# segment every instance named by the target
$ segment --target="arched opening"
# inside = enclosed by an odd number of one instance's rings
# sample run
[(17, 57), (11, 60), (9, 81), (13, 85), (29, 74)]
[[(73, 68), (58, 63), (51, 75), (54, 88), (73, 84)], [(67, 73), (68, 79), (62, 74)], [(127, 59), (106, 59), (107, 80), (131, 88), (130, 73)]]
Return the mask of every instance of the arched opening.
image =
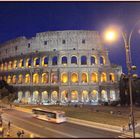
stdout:
[(34, 84), (38, 84), (39, 82), (39, 76), (36, 72), (34, 75), (33, 73), (33, 82)]
[(91, 74), (91, 82), (96, 82), (94, 83), (98, 82), (98, 77), (97, 72), (96, 74), (95, 72)]
[(100, 58), (100, 64), (103, 65), (105, 64), (105, 59), (102, 55)]
[(108, 91), (102, 90), (101, 93), (101, 99), (103, 102), (107, 102), (108, 101), (107, 92)]
[(67, 58), (68, 57), (64, 56), (62, 58), (62, 64), (65, 65), (67, 64)]
[(22, 84), (23, 77), (21, 73), (18, 77), (18, 84)]
[(86, 73), (82, 73), (82, 83), (87, 83), (88, 81), (88, 74)]
[(21, 102), (23, 97), (23, 93), (24, 92), (20, 91), (18, 93), (18, 101)]
[(98, 91), (94, 90), (91, 92), (91, 99), (90, 97), (91, 102), (98, 102)]
[(25, 76), (25, 83), (28, 84), (30, 83), (30, 76), (31, 75), (27, 74)]
[(47, 59), (49, 58), (45, 56), (44, 58), (43, 56), (42, 65), (42, 66), (46, 66), (44, 67), (48, 66), (49, 59)]
[(14, 70), (16, 67), (17, 69), (17, 60), (14, 60), (13, 65)]
[(8, 82), (7, 81), (7, 80), (6, 76), (3, 77), (4, 81)]
[(115, 77), (113, 73), (110, 73), (109, 75), (109, 79), (112, 83), (113, 82), (115, 81)]
[(52, 72), (51, 75), (51, 83), (55, 83), (54, 84), (58, 82), (58, 77), (57, 72)]
[(39, 102), (39, 92), (38, 91), (34, 91), (33, 94), (33, 100), (31, 100), (35, 103)]
[(4, 65), (4, 70), (7, 70), (8, 69), (8, 65), (6, 61)]
[(85, 56), (81, 56), (81, 65), (87, 65), (87, 57)]
[(48, 83), (48, 73), (43, 73), (42, 76), (42, 83), (44, 84)]
[(8, 68), (10, 71), (12, 68), (12, 61), (9, 61)]
[(36, 58), (38, 57), (34, 58), (34, 66), (37, 67), (40, 65), (40, 58)]
[(101, 75), (101, 82), (106, 82), (107, 80), (106, 72), (105, 74), (104, 71)]
[(67, 83), (68, 81), (68, 77), (67, 73), (62, 73), (61, 76), (61, 82), (63, 83)]
[(49, 99), (48, 96), (48, 92), (47, 91), (43, 91), (42, 94), (42, 102), (44, 103), (48, 103)]
[(30, 103), (31, 102), (31, 98), (30, 91), (26, 91), (25, 94), (25, 101), (26, 103)]
[(52, 59), (52, 65), (57, 65), (57, 60), (58, 62), (57, 57), (58, 56), (54, 56)]
[(72, 73), (71, 76), (71, 80), (73, 83), (77, 83), (78, 81), (78, 74), (76, 73)]
[(65, 90), (61, 92), (61, 102), (64, 103), (68, 102), (68, 92)]
[(4, 69), (4, 64), (2, 62), (1, 67), (1, 71), (5, 70)]
[(57, 91), (53, 91), (51, 94), (51, 101), (52, 103), (56, 103), (58, 98), (58, 92)]
[(13, 75), (12, 82), (12, 84), (16, 84), (16, 75)]
[(19, 64), (19, 68), (22, 68), (24, 65), (24, 60), (22, 59), (20, 59)]
[(71, 64), (77, 64), (77, 57), (76, 56), (72, 56), (71, 59)]
[(110, 90), (110, 101), (115, 101), (116, 99), (116, 95), (114, 90)]
[(26, 61), (26, 67), (31, 67), (31, 58), (28, 58)]
[(83, 90), (82, 93), (82, 102), (88, 102), (89, 101), (89, 97), (88, 92), (87, 90)]
[(11, 76), (8, 76), (7, 83), (10, 84), (11, 84)]
[(71, 102), (78, 102), (78, 92), (75, 90), (74, 89), (71, 93)]
[(91, 56), (90, 62), (91, 60), (91, 65), (93, 65), (97, 64), (97, 61), (95, 56)]

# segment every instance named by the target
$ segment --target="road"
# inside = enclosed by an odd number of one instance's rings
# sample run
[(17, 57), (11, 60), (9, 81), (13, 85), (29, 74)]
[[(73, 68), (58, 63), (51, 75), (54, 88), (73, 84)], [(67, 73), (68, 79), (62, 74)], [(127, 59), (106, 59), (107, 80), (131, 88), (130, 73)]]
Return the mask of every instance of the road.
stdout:
[(61, 124), (56, 124), (40, 120), (32, 117), (31, 114), (15, 110), (4, 110), (4, 112), (2, 115), (3, 119), (6, 120), (13, 122), (11, 123), (17, 126), (27, 130), (33, 133), (40, 135), (41, 137), (50, 138), (117, 138), (120, 134), (118, 133), (106, 131), (94, 128), (88, 127), (83, 126), (70, 123), (66, 122)]

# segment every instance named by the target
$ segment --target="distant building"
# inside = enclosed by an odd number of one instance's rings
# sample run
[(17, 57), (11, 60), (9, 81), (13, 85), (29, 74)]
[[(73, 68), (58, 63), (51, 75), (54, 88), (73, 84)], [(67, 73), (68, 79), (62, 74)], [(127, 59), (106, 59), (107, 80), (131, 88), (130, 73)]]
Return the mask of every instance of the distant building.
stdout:
[[(120, 85), (119, 83), (120, 87), (119, 85), (120, 89), (120, 99), (121, 105), (130, 105), (130, 96), (129, 89), (128, 78), (127, 76), (122, 74), (120, 80)], [(133, 104), (138, 105), (140, 105), (140, 78), (138, 77), (133, 77), (132, 80), (132, 94)]]
[(0, 78), (5, 80), (7, 83), (12, 85), (17, 88), (18, 92), (18, 101), (32, 103), (41, 103), (48, 104), (46, 103), (54, 104), (58, 102), (63, 103), (74, 103), (97, 104), (100, 102), (104, 102), (113, 101), (119, 100), (119, 82), (122, 71), (122, 66), (112, 65), (108, 57), (108, 51), (104, 47), (98, 32), (94, 31), (74, 30), (69, 30), (65, 31), (54, 31), (39, 33), (37, 33), (35, 37), (28, 39), (25, 37), (20, 37), (6, 42), (0, 45)]

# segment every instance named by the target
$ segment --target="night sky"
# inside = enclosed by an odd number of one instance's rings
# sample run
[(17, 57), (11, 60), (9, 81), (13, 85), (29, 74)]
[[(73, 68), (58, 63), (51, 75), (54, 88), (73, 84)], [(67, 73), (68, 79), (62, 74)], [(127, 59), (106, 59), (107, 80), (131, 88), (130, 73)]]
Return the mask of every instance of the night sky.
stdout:
[[(41, 32), (57, 30), (98, 30), (101, 34), (104, 29), (110, 25), (114, 24), (120, 27), (129, 34), (130, 30), (134, 25), (140, 18), (140, 2), (39, 2), (0, 2), (0, 44), (8, 40), (21, 36), (25, 36), (29, 38), (36, 35), (36, 33)], [(123, 66), (123, 72), (127, 72), (125, 61), (125, 54), (124, 45), (122, 37), (120, 37), (119, 40), (111, 44), (105, 43), (105, 47), (109, 49), (109, 57), (112, 63), (118, 64)], [(137, 70), (138, 71), (134, 72), (140, 75), (140, 55), (139, 57), (140, 49), (140, 22), (136, 27), (132, 35), (131, 44), (132, 58), (133, 64), (137, 66)]]

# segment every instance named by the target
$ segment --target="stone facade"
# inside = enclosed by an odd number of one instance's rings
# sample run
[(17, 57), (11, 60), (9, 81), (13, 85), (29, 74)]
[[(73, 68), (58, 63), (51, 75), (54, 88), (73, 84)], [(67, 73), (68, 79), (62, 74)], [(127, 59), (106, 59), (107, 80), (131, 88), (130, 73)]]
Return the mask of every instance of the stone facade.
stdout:
[(46, 104), (54, 104), (58, 102), (63, 103), (74, 103), (97, 104), (103, 102), (114, 101), (119, 99), (119, 88), (118, 83), (122, 70), (121, 66), (112, 65), (108, 57), (108, 51), (104, 47), (98, 32), (94, 31), (74, 30), (66, 31), (53, 31), (49, 32), (37, 33), (35, 37), (28, 39), (25, 37), (20, 37), (16, 39), (8, 41), (5, 43), (0, 45), (0, 78), (6, 80), (10, 84), (14, 86), (18, 89), (18, 101), (22, 102), (35, 103), (40, 102)]

